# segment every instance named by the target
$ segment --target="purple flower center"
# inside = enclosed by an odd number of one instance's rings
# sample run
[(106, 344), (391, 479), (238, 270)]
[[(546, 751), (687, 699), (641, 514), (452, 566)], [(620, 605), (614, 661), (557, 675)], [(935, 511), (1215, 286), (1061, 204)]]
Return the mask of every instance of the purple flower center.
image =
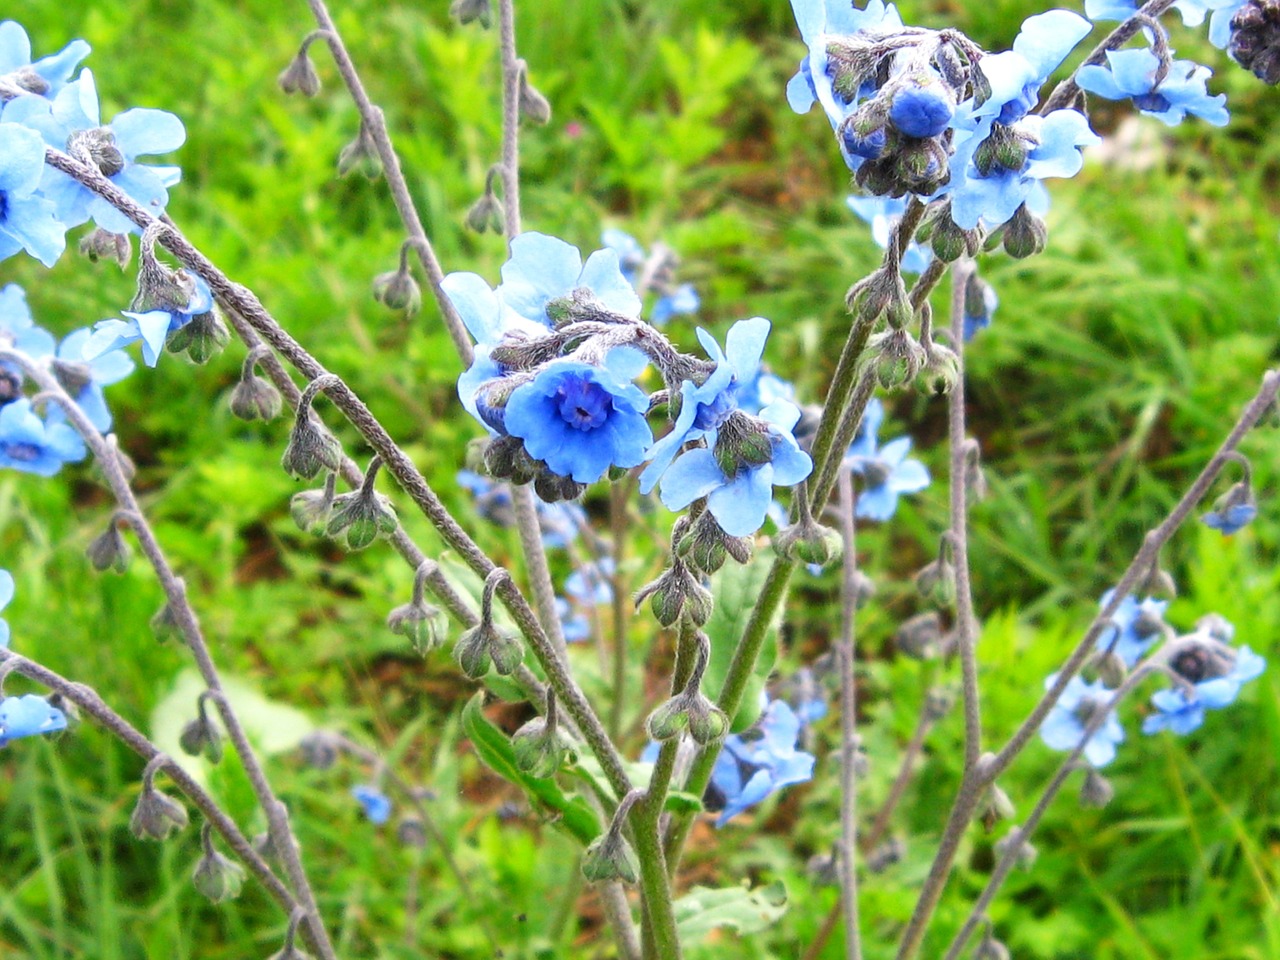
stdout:
[(1170, 101), (1162, 94), (1153, 91), (1132, 97), (1132, 101), (1137, 108), (1143, 111), (1155, 113), (1162, 113), (1168, 111), (1171, 106)]
[(31, 462), (37, 460), (41, 454), (41, 448), (34, 444), (23, 442), (8, 442), (0, 446), (6, 456), (13, 460), (23, 462)]
[(597, 384), (585, 378), (577, 376), (571, 376), (565, 378), (558, 387), (554, 396), (561, 416), (568, 425), (582, 431), (590, 431), (599, 427), (606, 421), (611, 405), (610, 396), (606, 390)]
[(736, 380), (723, 390), (709, 403), (699, 403), (694, 422), (696, 428), (702, 430), (710, 430), (719, 427), (730, 413), (738, 407), (737, 400), (738, 386)]

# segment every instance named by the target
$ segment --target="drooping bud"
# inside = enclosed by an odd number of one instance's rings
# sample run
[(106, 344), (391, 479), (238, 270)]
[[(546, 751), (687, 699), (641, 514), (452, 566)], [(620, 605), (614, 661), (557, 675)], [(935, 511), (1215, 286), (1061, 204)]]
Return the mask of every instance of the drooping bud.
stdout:
[(165, 602), (161, 608), (150, 620), (150, 625), (158, 641), (162, 643), (172, 640), (181, 640), (183, 636), (182, 626), (170, 603)]
[(699, 626), (705, 624), (710, 617), (714, 602), (711, 593), (699, 583), (690, 570), (678, 557), (674, 557), (671, 564), (658, 579), (642, 588), (635, 596), (637, 606), (646, 599), (650, 600), (651, 609), (655, 617), (662, 626), (672, 626), (684, 612)]
[(199, 892), (215, 903), (228, 899), (233, 899), (239, 895), (244, 881), (244, 870), (239, 865), (220, 854), (213, 846), (211, 825), (206, 821), (202, 830), (203, 856), (197, 864), (193, 876), (194, 885)]
[(463, 673), (471, 679), (480, 680), (491, 666), (501, 675), (510, 675), (523, 661), (523, 646), (517, 637), (508, 630), (498, 627), (493, 621), (493, 595), (499, 583), (510, 578), (503, 568), (495, 568), (486, 579), (482, 596), (480, 620), (476, 626), (464, 632), (455, 646), (454, 655)]
[(925, 361), (914, 382), (917, 389), (926, 396), (947, 394), (957, 385), (960, 375), (960, 361), (958, 355), (951, 348), (935, 342), (925, 348)]
[(874, 874), (883, 872), (889, 867), (901, 861), (905, 855), (905, 845), (900, 838), (895, 837), (887, 840), (868, 853), (866, 857), (866, 864), (868, 871)]
[(298, 92), (307, 97), (315, 97), (321, 89), (321, 80), (307, 51), (309, 43), (304, 43), (290, 63), (278, 76), (278, 85), (287, 96)]
[(1252, 521), (1257, 515), (1257, 505), (1250, 481), (1246, 480), (1234, 484), (1214, 502), (1212, 509), (1201, 517), (1202, 522), (1211, 528), (1219, 530), (1224, 536), (1237, 532)]
[(903, 654), (913, 659), (922, 660), (934, 659), (942, 653), (943, 637), (940, 618), (937, 613), (932, 611), (912, 617), (900, 626), (894, 637), (895, 647)]
[(508, 436), (501, 436), (492, 439), (484, 449), (484, 464), (487, 471), (494, 479), (507, 480), (514, 484), (522, 484), (531, 482), (542, 472), (542, 463), (529, 456), (521, 439)]
[(1024, 202), (1003, 229), (1003, 245), (1006, 252), (1014, 258), (1022, 259), (1042, 252), (1047, 242), (1047, 226), (1043, 220), (1029, 211)]
[(585, 491), (587, 485), (574, 480), (570, 477), (562, 476), (544, 468), (534, 478), (533, 483), (535, 492), (541, 500), (547, 503), (556, 503), (578, 499)]
[(975, 949), (972, 960), (1010, 960), (1010, 953), (1003, 943), (995, 939), (989, 928), (983, 938)]
[(932, 687), (927, 691), (924, 703), (923, 712), (927, 720), (931, 722), (936, 722), (944, 717), (954, 705), (956, 698), (955, 691), (948, 687), (942, 686), (940, 687)]
[(272, 420), (280, 414), (283, 404), (282, 397), (273, 384), (255, 373), (255, 367), (260, 358), (266, 354), (267, 347), (257, 347), (249, 353), (243, 366), (241, 378), (230, 398), (230, 409), (236, 417), (248, 421), (259, 419), (266, 421)]
[(501, 202), (498, 197), (487, 187), (483, 195), (468, 209), (465, 219), (465, 224), (469, 230), (479, 233), (490, 231), (500, 235), (504, 228), (504, 210)]
[(391, 536), (398, 527), (398, 518), (390, 499), (374, 490), (374, 481), (382, 462), (380, 457), (376, 456), (371, 460), (360, 489), (334, 497), (331, 516), (325, 529), (326, 535), (339, 541), (347, 550), (355, 551), (366, 548), (378, 539)]
[(297, 931), (300, 925), (306, 919), (306, 911), (301, 907), (297, 907), (290, 919), (283, 948), (267, 960), (312, 960), (311, 956), (296, 945)]
[(891, 329), (870, 337), (865, 361), (876, 381), (883, 389), (894, 390), (910, 384), (919, 373), (926, 360), (925, 349), (904, 329)]
[(675, 544), (675, 552), (694, 570), (704, 575), (711, 575), (723, 565), (727, 557), (732, 556), (738, 563), (747, 563), (750, 559), (753, 547), (752, 539), (748, 537), (734, 537), (725, 533), (709, 510), (704, 510)]
[(840, 533), (829, 527), (818, 524), (810, 518), (806, 524), (803, 520), (784, 529), (773, 540), (774, 549), (786, 559), (826, 567), (838, 561), (843, 553), (843, 542)]
[(1083, 806), (1093, 808), (1103, 808), (1113, 799), (1115, 791), (1110, 781), (1095, 769), (1091, 767), (1086, 770), (1086, 775), (1081, 787), (1080, 796), (1080, 802)]
[(918, 234), (919, 240), (928, 240), (935, 255), (944, 262), (951, 263), (963, 256), (975, 256), (980, 248), (979, 233), (975, 230), (966, 230), (955, 223), (950, 214), (950, 199), (946, 199), (935, 205), (931, 205), (931, 209)]
[(491, 7), (490, 0), (453, 0), (450, 9), (450, 15), (462, 24), (467, 24), (478, 20), (485, 29), (491, 27)]
[(409, 639), (417, 653), (424, 656), (443, 644), (443, 614), (438, 608), (424, 603), (410, 602), (393, 609), (388, 616), (386, 622), (391, 632)]
[(583, 853), (581, 868), (584, 879), (594, 883), (620, 882), (633, 885), (638, 882), (640, 874), (639, 862), (634, 850), (623, 834), (623, 826), (632, 807), (644, 793), (634, 789), (624, 797), (618, 806), (608, 827), (603, 834), (591, 842)]
[(176, 355), (184, 355), (190, 362), (201, 366), (220, 354), (230, 340), (230, 333), (215, 309), (194, 316), (185, 324), (170, 334), (166, 342), (166, 350)]
[(198, 716), (186, 724), (180, 734), (179, 743), (183, 751), (193, 757), (203, 756), (211, 763), (216, 764), (221, 760), (223, 753), (222, 736), (215, 723), (209, 716), (206, 710), (206, 701), (210, 695), (207, 691), (200, 695), (197, 702)]
[(521, 115), (525, 116), (535, 123), (541, 125), (547, 124), (551, 117), (551, 106), (545, 96), (532, 85), (528, 78), (527, 65), (524, 61), (520, 61), (520, 75), (518, 104)]
[(130, 818), (130, 829), (136, 839), (164, 841), (176, 831), (184, 829), (189, 822), (187, 811), (183, 805), (154, 787), (154, 773), (168, 760), (162, 755), (158, 755), (148, 763), (143, 776), (143, 788)]
[(846, 295), (846, 306), (859, 322), (872, 323), (887, 311), (895, 316), (901, 313), (901, 309), (891, 309), (910, 302), (901, 274), (897, 271), (882, 267), (852, 286)]
[(1023, 832), (1021, 828), (1015, 826), (994, 845), (995, 853), (1002, 859), (1012, 851), (1017, 865), (1025, 869), (1033, 865), (1038, 855), (1038, 849), (1023, 838)]
[(399, 269), (377, 275), (372, 282), (372, 291), (374, 299), (390, 309), (404, 311), (407, 317), (412, 317), (419, 311), (421, 304), (421, 290), (408, 265), (407, 250), (410, 244), (406, 243), (402, 248)]
[(317, 392), (329, 383), (328, 378), (322, 377), (310, 383), (303, 393), (297, 408), (295, 421), (282, 460), (282, 466), (288, 474), (296, 479), (313, 479), (323, 468), (335, 473), (339, 469), (342, 459), (342, 449), (340, 443), (311, 416), (311, 404)]
[(73, 156), (86, 161), (97, 168), (105, 177), (113, 177), (122, 172), (126, 165), (125, 157), (117, 144), (115, 135), (111, 127), (97, 127), (73, 132), (67, 140), (67, 150)]
[(983, 795), (979, 803), (978, 815), (986, 831), (990, 832), (998, 822), (1012, 818), (1016, 812), (1014, 805), (1006, 793), (998, 784), (992, 783), (984, 790)]
[(292, 497), (290, 503), (291, 517), (302, 532), (317, 535), (324, 534), (332, 514), (332, 508), (335, 497), (336, 475), (331, 472), (327, 474), (324, 488), (320, 490), (309, 490), (301, 491)]
[(518, 729), (512, 737), (512, 745), (515, 763), (519, 770), (529, 776), (540, 779), (550, 778), (567, 762), (574, 762), (574, 750), (572, 744), (558, 726), (554, 691), (548, 691), (546, 716), (535, 717)]
[(111, 570), (117, 573), (124, 573), (128, 568), (131, 555), (131, 550), (121, 533), (117, 521), (114, 515), (106, 530), (89, 544), (86, 553), (94, 569), (101, 573)]
[(964, 340), (969, 341), (979, 330), (988, 328), (999, 302), (998, 297), (993, 287), (979, 276), (976, 270), (970, 273), (965, 285), (963, 313), (964, 329)]
[(362, 121), (357, 137), (343, 148), (339, 155), (337, 165), (340, 176), (345, 176), (357, 170), (370, 180), (375, 179), (381, 175), (383, 167), (375, 142)]
[(330, 769), (336, 762), (340, 755), (344, 745), (344, 739), (339, 735), (323, 729), (307, 734), (299, 743), (299, 749), (305, 762), (310, 766), (320, 770)]
[(126, 269), (132, 257), (132, 248), (128, 234), (113, 233), (97, 227), (79, 241), (79, 252), (95, 264), (100, 260), (111, 260), (117, 263), (122, 270)]
[(1117, 689), (1128, 676), (1128, 668), (1123, 658), (1113, 650), (1101, 651), (1094, 659), (1091, 665), (1098, 677), (1108, 689)]
[(839, 860), (837, 856), (833, 853), (820, 853), (812, 855), (807, 862), (806, 871), (815, 886), (838, 886), (840, 882)]
[(954, 607), (956, 600), (956, 571), (950, 557), (953, 542), (950, 533), (945, 533), (942, 538), (937, 558), (918, 572), (915, 578), (916, 588), (924, 598), (938, 607), (948, 609)]

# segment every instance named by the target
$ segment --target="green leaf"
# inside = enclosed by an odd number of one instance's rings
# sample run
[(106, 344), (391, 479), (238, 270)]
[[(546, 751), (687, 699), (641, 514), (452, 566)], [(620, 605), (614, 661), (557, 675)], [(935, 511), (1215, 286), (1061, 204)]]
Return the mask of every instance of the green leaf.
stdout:
[(753, 890), (743, 887), (719, 889), (695, 887), (673, 905), (680, 938), (691, 941), (702, 938), (716, 928), (729, 928), (744, 936), (763, 931), (780, 919), (787, 909), (787, 890), (781, 881)]
[(484, 694), (476, 694), (462, 710), (462, 727), (483, 761), (500, 776), (522, 789), (537, 806), (550, 811), (554, 824), (585, 845), (591, 842), (601, 831), (594, 813), (582, 798), (566, 796), (554, 779), (536, 779), (523, 774), (515, 765), (513, 748), (507, 736), (486, 718), (481, 709)]
[[(711, 655), (703, 682), (703, 691), (714, 698), (720, 693), (729, 667), (774, 558), (772, 551), (760, 549), (746, 566), (729, 562), (713, 577), (712, 590), (715, 604), (712, 616), (704, 628), (711, 642)], [(777, 657), (777, 630), (781, 620), (782, 604), (769, 626), (754, 673), (748, 682), (740, 708), (732, 723), (732, 731), (738, 732), (753, 724), (760, 714), (760, 695)]]

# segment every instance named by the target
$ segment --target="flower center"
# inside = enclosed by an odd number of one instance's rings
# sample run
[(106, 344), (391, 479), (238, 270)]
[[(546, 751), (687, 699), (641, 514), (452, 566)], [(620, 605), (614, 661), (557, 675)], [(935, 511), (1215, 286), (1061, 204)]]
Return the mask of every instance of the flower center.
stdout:
[(1133, 104), (1140, 110), (1155, 113), (1162, 113), (1169, 110), (1171, 105), (1169, 100), (1162, 94), (1154, 92), (1143, 94), (1132, 97)]
[(862, 472), (868, 488), (877, 488), (883, 486), (887, 481), (892, 471), (888, 463), (879, 459), (867, 459), (864, 463)]
[(41, 448), (34, 444), (23, 442), (9, 442), (0, 446), (6, 456), (13, 460), (23, 462), (31, 462), (37, 460), (41, 454)]
[(709, 403), (699, 403), (694, 423), (696, 428), (702, 430), (709, 430), (717, 428), (733, 410), (737, 409), (738, 384), (736, 378)]
[(576, 429), (583, 431), (593, 430), (601, 426), (607, 418), (610, 406), (610, 397), (606, 390), (597, 384), (581, 377), (569, 377), (562, 382), (554, 395), (561, 416), (566, 423)]

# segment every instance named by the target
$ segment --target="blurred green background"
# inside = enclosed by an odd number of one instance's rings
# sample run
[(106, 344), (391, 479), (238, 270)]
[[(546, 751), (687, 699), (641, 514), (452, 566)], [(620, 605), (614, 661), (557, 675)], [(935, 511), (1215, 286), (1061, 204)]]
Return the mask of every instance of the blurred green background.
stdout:
[[(1099, 103), (1091, 120), (1109, 138), (1073, 182), (1054, 182), (1049, 252), (1028, 262), (986, 257), (980, 267), (1002, 298), (995, 323), (968, 352), (971, 431), (981, 439), (992, 497), (974, 508), (973, 539), (987, 738), (998, 743), (1027, 710), (1141, 540), (1213, 450), (1277, 351), (1280, 304), (1279, 96), (1179, 25), (1172, 38), (1181, 55), (1211, 64), (1234, 116), (1224, 132), (1191, 122), (1175, 131)], [(352, 557), (297, 533), (286, 510), (294, 485), (277, 467), (288, 422), (243, 425), (226, 408), (244, 354), (236, 346), (202, 369), (168, 358), (110, 391), (123, 445), (139, 466), (139, 492), (193, 597), (223, 668), (269, 702), (297, 708), (283, 718), (254, 707), (253, 725), (337, 726), (382, 752), (435, 796), (428, 802), (476, 894), (463, 896), (435, 844), (418, 851), (362, 819), (348, 789), (371, 775), (348, 764), (320, 773), (281, 753), (269, 767), (293, 814), (343, 957), (491, 957), (480, 923), (491, 922), (509, 957), (612, 957), (595, 894), (575, 885), (574, 847), (480, 765), (457, 728), (469, 692), (445, 651), (421, 661), (382, 626), (386, 611), (408, 598), (412, 573), (384, 546)], [(781, 92), (803, 51), (785, 0), (539, 1), (518, 9), (519, 48), (555, 116), (523, 134), (525, 224), (593, 250), (605, 225), (673, 245), (704, 301), (698, 321), (719, 334), (741, 316), (774, 320), (767, 361), (809, 400), (819, 398), (847, 325), (842, 293), (879, 260), (868, 231), (844, 206), (849, 182), (822, 116), (791, 114)], [(170, 109), (188, 125), (170, 211), (187, 235), (361, 393), (494, 556), (515, 557), (511, 533), (482, 524), (453, 477), (475, 428), (455, 405), (456, 362), (433, 305), (409, 322), (371, 301), (371, 276), (394, 267), (401, 235), (383, 183), (335, 177), (334, 160), (359, 123), (322, 49), (314, 48), (326, 87), (313, 102), (283, 97), (274, 81), (311, 25), (302, 0), (9, 1), (3, 13), (27, 26), (39, 55), (86, 37), (106, 117), (135, 105)], [(991, 914), (1015, 958), (1279, 958), (1280, 681), (1273, 669), (1190, 738), (1141, 737), (1131, 704), (1110, 807), (1084, 811), (1067, 791), (1044, 821), (1035, 868), (1014, 875)], [(56, 742), (25, 741), (0, 754), (0, 958), (258, 958), (278, 951), (284, 921), (252, 883), (235, 905), (209, 906), (187, 882), (199, 846), (194, 829), (161, 847), (136, 843), (126, 831), (141, 763), (88, 724)], [(148, 625), (161, 593), (141, 560), (122, 576), (95, 577), (82, 553), (111, 511), (87, 470), (74, 468), (55, 481), (0, 474), (0, 563), (17, 577), (12, 647), (97, 688), (139, 727), (173, 731), (193, 707), (175, 687), (189, 660), (177, 646), (157, 644)], [(407, 4), (350, 0), (333, 11), (374, 98), (382, 106), (444, 269), (473, 269), (496, 281), (505, 243), (460, 227), (500, 146), (495, 34), (449, 22), (446, 0)], [(816, 730), (816, 779), (721, 830), (697, 829), (681, 885), (786, 882), (792, 908), (767, 934), (739, 939), (725, 932), (690, 950), (691, 957), (797, 958), (836, 896), (805, 874), (806, 859), (829, 850), (836, 831), (835, 717)], [(887, 642), (896, 624), (920, 608), (909, 583), (945, 524), (946, 486), (940, 482), (862, 538), (862, 558), (881, 588), (862, 621), (864, 734), (873, 767), (862, 792), (868, 809), (883, 798), (924, 693), (949, 668), (894, 659)], [(1234, 621), (1239, 639), (1275, 660), (1280, 613), (1273, 431), (1247, 438), (1261, 504), (1260, 520), (1230, 539), (1192, 524), (1162, 558), (1182, 587), (1169, 619), (1183, 629), (1208, 610)], [(959, 769), (959, 715), (940, 725), (898, 820), (907, 858), (866, 883), (863, 912), (868, 960), (889, 957), (927, 865)], [(132, 297), (133, 275), (67, 255), (51, 274), (19, 258), (0, 263), (0, 282), (22, 283), (38, 320), (60, 334), (119, 312)], [(1034, 6), (1025, 0), (900, 4), (907, 23), (960, 26), (989, 49), (1006, 48)], [(824, 653), (836, 624), (835, 577), (798, 578), (779, 669), (784, 675)], [(938, 955), (990, 869), (994, 839), (973, 828), (925, 955)], [(936, 477), (945, 474), (945, 403), (910, 393), (889, 398), (893, 434), (908, 429)], [(658, 696), (663, 653), (644, 615), (634, 623), (631, 722)], [(1058, 759), (1036, 742), (1001, 783), (1024, 816)], [(207, 775), (248, 833), (261, 830), (244, 777), (230, 761)], [(629, 571), (638, 586), (657, 561), (646, 539)], [(440, 544), (405, 505), (406, 528), (433, 554)], [(576, 658), (590, 692), (602, 691), (587, 650)], [(692, 323), (675, 324), (672, 336), (691, 347)]]

